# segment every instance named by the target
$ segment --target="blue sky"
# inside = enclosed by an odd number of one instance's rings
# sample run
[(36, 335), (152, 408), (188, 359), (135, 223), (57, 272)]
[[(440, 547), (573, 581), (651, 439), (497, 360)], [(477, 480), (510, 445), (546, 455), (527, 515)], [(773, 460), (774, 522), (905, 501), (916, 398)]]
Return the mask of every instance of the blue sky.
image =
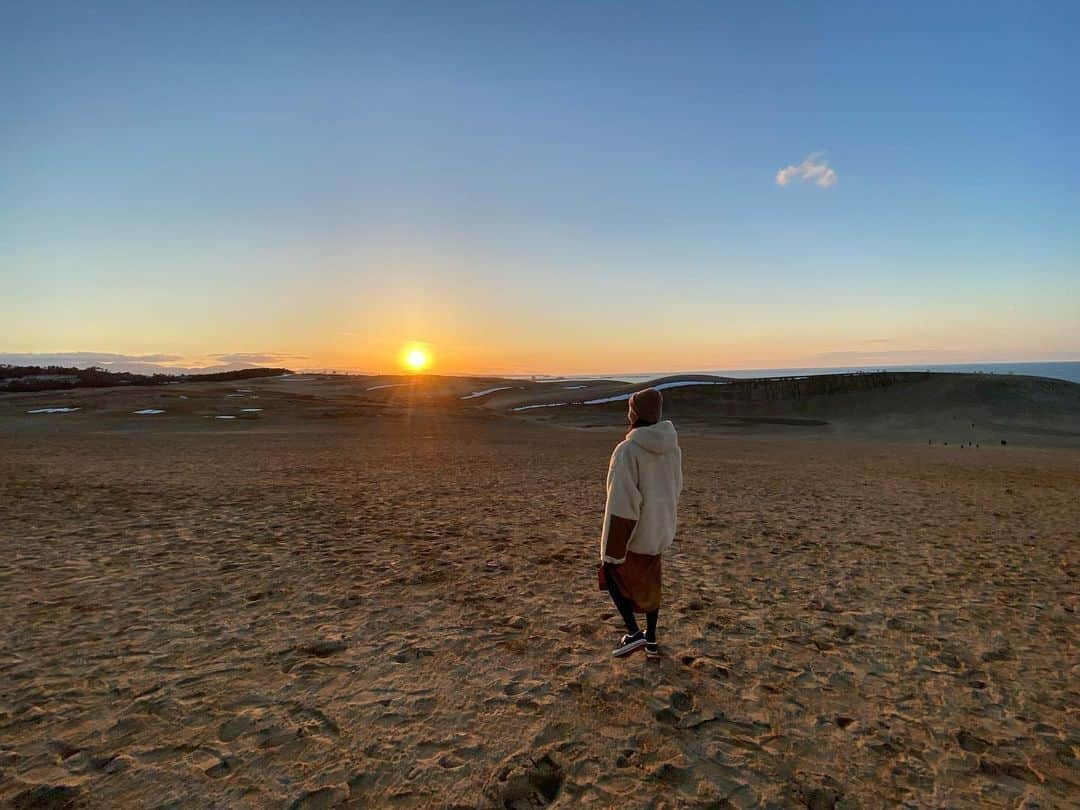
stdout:
[[(11, 315), (0, 324), (0, 351), (167, 354), (189, 364), (228, 352), (300, 357), (317, 366), (388, 368), (402, 343), (423, 340), (446, 371), (555, 372), (816, 365), (842, 351), (912, 362), (1080, 358), (1080, 195), (1072, 166), (1078, 131), (1080, 5), (1072, 4), (573, 4), (283, 4), (13, 3), (0, 10), (0, 279)], [(810, 158), (835, 173), (835, 183), (776, 182), (777, 172)]]

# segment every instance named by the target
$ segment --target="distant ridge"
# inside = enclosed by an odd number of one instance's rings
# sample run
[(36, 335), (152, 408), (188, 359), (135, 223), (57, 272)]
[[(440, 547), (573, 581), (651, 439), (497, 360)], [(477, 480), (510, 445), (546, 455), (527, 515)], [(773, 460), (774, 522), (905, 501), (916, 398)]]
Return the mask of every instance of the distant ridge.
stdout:
[(0, 392), (26, 392), (94, 387), (111, 387), (125, 385), (147, 386), (189, 381), (205, 382), (210, 381), (232, 381), (277, 376), (292, 373), (289, 369), (261, 367), (215, 372), (176, 375), (160, 373), (149, 375), (126, 372), (113, 372), (99, 367), (77, 368), (58, 366), (20, 366), (0, 364)]
[[(921, 372), (994, 375), (1003, 376), (1023, 375), (1076, 382), (1080, 382), (1080, 361), (1023, 361), (1019, 362), (994, 362), (939, 364), (873, 364), (827, 367), (800, 367), (712, 370), (707, 369), (645, 373), (620, 373), (598, 374), (589, 376), (581, 375), (582, 379), (605, 378), (637, 383), (675, 375), (707, 375), (740, 379), (763, 379), (800, 376), (828, 376), (857, 373), (880, 372)], [(557, 379), (579, 379), (577, 375)]]
[(526, 418), (573, 427), (612, 427), (625, 425), (628, 394), (653, 384), (664, 389), (665, 414), (682, 426), (729, 431), (779, 425), (826, 430), (833, 435), (858, 435), (907, 440), (913, 437), (951, 443), (1012, 441), (1080, 444), (1080, 383), (1026, 375), (930, 372), (862, 372), (845, 374), (737, 379), (691, 375), (667, 377), (634, 383), (603, 381), (584, 387), (523, 386), (485, 396), (483, 405)]

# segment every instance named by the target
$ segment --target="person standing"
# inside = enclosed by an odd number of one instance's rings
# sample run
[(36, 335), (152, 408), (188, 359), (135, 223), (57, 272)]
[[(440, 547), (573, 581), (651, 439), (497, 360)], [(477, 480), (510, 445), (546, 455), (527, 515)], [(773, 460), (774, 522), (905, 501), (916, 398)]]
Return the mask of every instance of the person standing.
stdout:
[[(644, 647), (649, 658), (656, 658), (660, 655), (656, 632), (662, 591), (662, 553), (674, 543), (677, 521), (676, 511), (683, 483), (681, 451), (676, 430), (670, 420), (661, 421), (663, 401), (660, 391), (650, 387), (629, 397), (627, 416), (631, 429), (612, 454), (607, 475), (607, 495), (600, 547), (601, 561), (599, 575), (601, 586), (607, 590), (628, 630), (612, 653), (618, 658)], [(645, 613), (647, 629), (642, 633), (634, 613)]]

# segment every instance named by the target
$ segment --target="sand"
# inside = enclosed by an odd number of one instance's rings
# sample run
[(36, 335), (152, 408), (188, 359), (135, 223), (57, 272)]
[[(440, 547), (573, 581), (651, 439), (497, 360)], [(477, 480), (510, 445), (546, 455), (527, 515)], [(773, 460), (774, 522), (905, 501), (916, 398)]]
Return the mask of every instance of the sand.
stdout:
[[(161, 807), (918, 807), (1067, 807), (1080, 795), (1080, 680), (1077, 609), (1080, 598), (1080, 452), (1070, 448), (934, 446), (802, 437), (789, 433), (684, 436), (686, 485), (678, 545), (666, 561), (660, 663), (609, 657), (621, 630), (607, 596), (595, 590), (596, 544), (606, 461), (619, 431), (564, 429), (478, 408), (448, 409), (392, 406), (405, 388), (374, 390), (387, 404), (351, 400), (339, 381), (253, 382), (265, 412), (226, 422), (205, 417), (238, 413), (227, 386), (178, 386), (169, 391), (70, 392), (80, 412), (29, 416), (26, 396), (0, 402), (0, 797), (12, 806)], [(454, 399), (495, 384), (465, 381), (446, 396)], [(158, 403), (168, 412), (148, 420), (130, 411)]]

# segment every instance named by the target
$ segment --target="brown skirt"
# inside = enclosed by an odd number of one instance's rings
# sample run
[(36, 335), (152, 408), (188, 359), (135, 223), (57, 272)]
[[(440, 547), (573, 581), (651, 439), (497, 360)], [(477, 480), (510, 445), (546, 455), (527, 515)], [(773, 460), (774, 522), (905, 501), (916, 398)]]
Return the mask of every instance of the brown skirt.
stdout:
[(620, 593), (634, 604), (635, 613), (647, 613), (660, 608), (662, 592), (662, 572), (661, 555), (645, 555), (629, 551), (623, 564), (607, 567)]

